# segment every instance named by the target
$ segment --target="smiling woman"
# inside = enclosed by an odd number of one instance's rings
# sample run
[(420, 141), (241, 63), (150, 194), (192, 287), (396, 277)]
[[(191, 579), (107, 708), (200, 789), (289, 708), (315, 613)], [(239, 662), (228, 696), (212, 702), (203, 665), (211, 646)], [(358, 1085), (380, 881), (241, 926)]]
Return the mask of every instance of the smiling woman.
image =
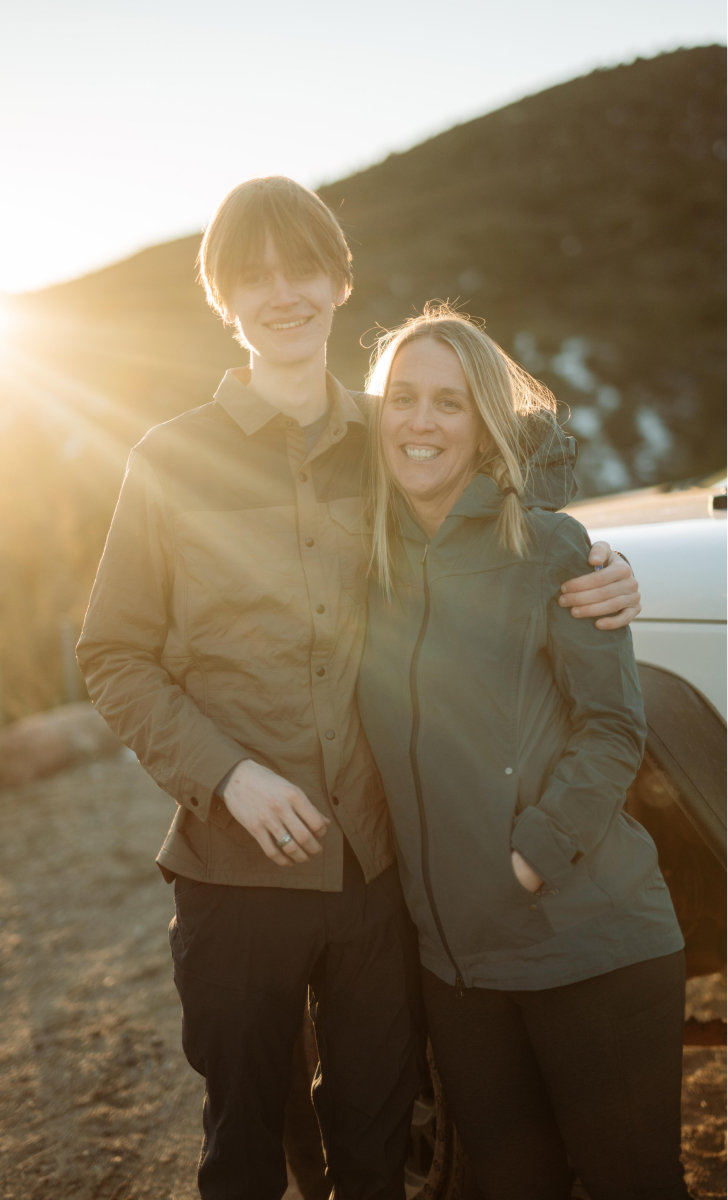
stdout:
[(650, 836), (622, 809), (642, 757), (646, 727), (631, 641), (624, 628), (604, 633), (591, 621), (573, 621), (559, 601), (564, 580), (587, 570), (593, 549), (583, 526), (560, 511), (573, 493), (574, 442), (562, 435), (550, 411), (550, 395), (516, 367), (476, 323), (447, 309), (437, 309), (409, 322), (392, 337), (373, 373), (375, 447), (372, 468), (376, 579), (369, 589), (367, 638), (356, 690), (363, 726), (382, 776), (395, 833), (403, 892), (418, 933), (423, 995), (432, 1052), (450, 1111), (482, 1193), (514, 1200), (561, 1200), (571, 1194), (569, 1156), (592, 1200), (687, 1200), (679, 1154), (684, 965), (682, 936)]
[(462, 366), (454, 350), (444, 342), (428, 339), (416, 345), (406, 343), (396, 356), (382, 409), (381, 432), (384, 459), (393, 479), (407, 494), (420, 522), (429, 535), (433, 535), (463, 489), (463, 480), (472, 476), (478, 457), (484, 455), (488, 436), (475, 404)]
[(528, 483), (528, 460), (535, 446), (554, 435), (556, 427), (550, 418), (556, 404), (549, 390), (521, 369), (479, 326), (445, 305), (431, 305), (382, 340), (368, 381), (367, 392), (382, 398), (376, 408), (370, 462), (369, 506), (374, 535), (374, 562), (385, 592), (391, 588), (390, 533), (396, 526), (397, 492), (405, 495), (422, 528), (432, 538), (463, 491), (479, 471), (492, 477), (505, 498), (497, 527), (501, 541), (522, 556), (526, 543), (523, 509), (519, 497)]

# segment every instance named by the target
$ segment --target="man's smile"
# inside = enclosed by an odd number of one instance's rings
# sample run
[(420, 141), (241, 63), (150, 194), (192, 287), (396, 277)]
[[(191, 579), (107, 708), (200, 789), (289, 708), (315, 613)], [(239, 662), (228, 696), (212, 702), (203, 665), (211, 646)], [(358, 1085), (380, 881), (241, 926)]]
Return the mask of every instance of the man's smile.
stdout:
[(312, 318), (309, 316), (286, 322), (274, 322), (268, 323), (267, 327), (275, 331), (285, 330), (299, 327), (308, 323)]

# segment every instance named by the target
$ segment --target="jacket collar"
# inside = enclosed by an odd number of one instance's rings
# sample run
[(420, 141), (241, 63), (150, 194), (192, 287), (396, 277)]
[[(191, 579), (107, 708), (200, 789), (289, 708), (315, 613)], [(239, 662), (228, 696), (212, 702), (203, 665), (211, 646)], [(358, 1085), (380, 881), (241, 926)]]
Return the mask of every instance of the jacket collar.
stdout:
[[(264, 400), (249, 386), (250, 372), (249, 368), (235, 368), (227, 371), (214, 396), (215, 400), (249, 437), (256, 433), (273, 419), (282, 415), (281, 411)], [(329, 424), (336, 434), (337, 423), (342, 432), (344, 423), (366, 425), (365, 418), (347, 390), (330, 373), (326, 372), (327, 392), (331, 406), (331, 420)]]

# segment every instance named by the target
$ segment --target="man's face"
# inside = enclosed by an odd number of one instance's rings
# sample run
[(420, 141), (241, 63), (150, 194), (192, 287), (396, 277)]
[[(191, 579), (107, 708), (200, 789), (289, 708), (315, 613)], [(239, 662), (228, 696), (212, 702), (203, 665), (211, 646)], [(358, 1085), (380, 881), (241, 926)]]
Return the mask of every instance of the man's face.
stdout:
[(240, 331), (253, 354), (275, 365), (293, 365), (313, 360), (325, 346), (331, 330), (334, 306), (343, 303), (346, 289), (337, 287), (325, 273), (294, 275), (291, 269), (285, 270), (271, 237), (266, 242), (264, 261), (256, 274), (243, 279), (233, 293), (232, 302)]

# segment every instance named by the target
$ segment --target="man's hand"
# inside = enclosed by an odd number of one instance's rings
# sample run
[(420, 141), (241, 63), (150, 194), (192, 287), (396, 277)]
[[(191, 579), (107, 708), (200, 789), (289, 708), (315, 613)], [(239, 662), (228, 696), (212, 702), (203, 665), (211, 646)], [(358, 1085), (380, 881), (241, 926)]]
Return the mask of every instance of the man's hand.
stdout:
[[(281, 867), (291, 866), (293, 862), (303, 863), (323, 852), (318, 840), (323, 837), (330, 822), (318, 812), (300, 789), (266, 767), (248, 759), (239, 763), (226, 784), (223, 795), (225, 803), (233, 817), (256, 839), (266, 855)], [(282, 849), (275, 842), (290, 835), (291, 839)]]
[(541, 886), (543, 881), (516, 850), (512, 850), (511, 855), (513, 871), (519, 884), (531, 893), (535, 893)]
[(629, 564), (615, 553), (606, 542), (595, 542), (589, 556), (590, 565), (604, 568), (566, 582), (561, 587), (560, 606), (571, 608), (571, 615), (577, 618), (598, 618), (595, 623), (599, 629), (617, 629), (630, 623), (641, 611), (639, 587)]

